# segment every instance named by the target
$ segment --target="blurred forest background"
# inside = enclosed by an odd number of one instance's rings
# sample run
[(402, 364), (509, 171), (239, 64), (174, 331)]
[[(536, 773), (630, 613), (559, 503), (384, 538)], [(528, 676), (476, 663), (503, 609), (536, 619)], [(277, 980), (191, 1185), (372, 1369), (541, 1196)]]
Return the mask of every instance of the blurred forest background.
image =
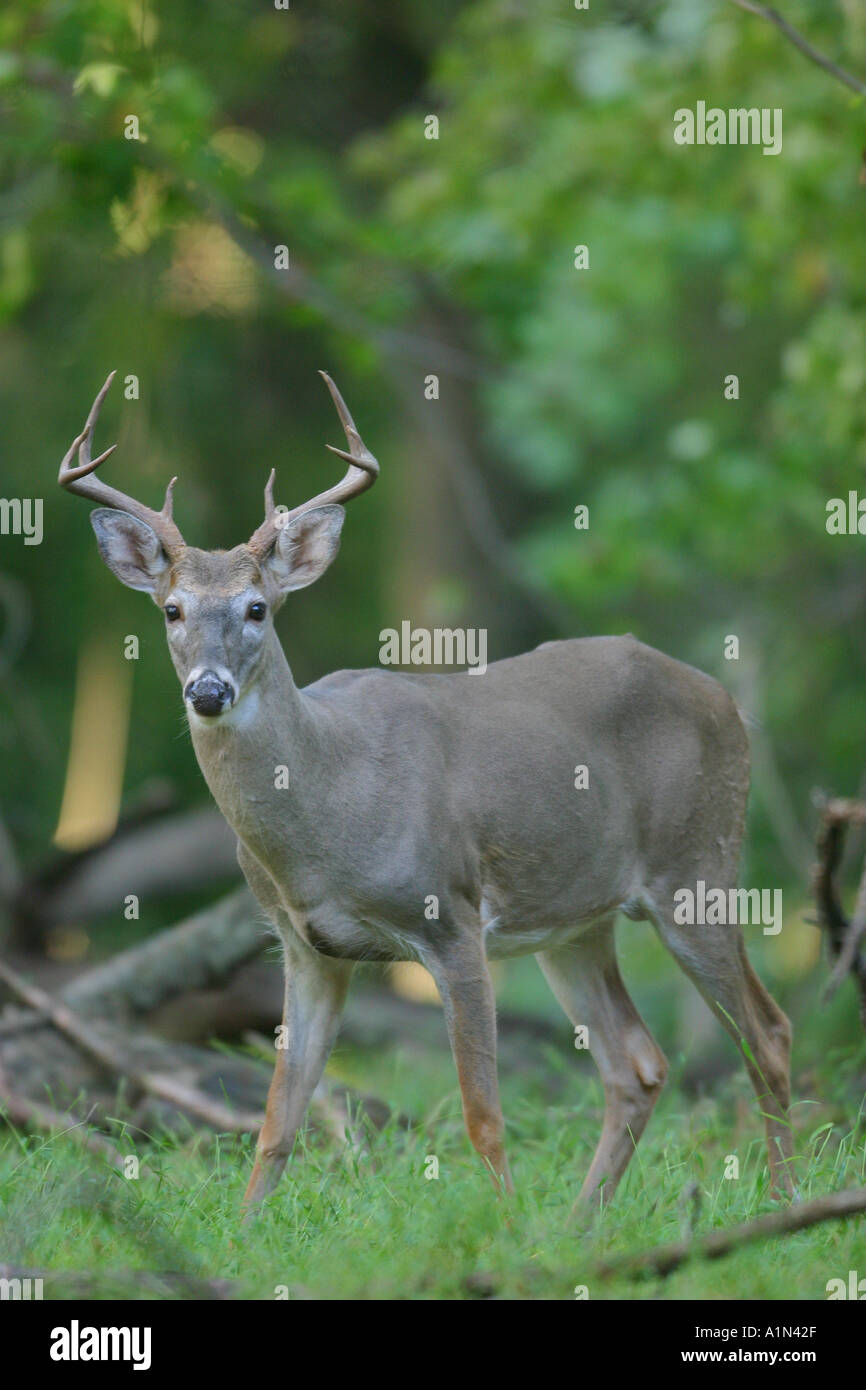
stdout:
[[(819, 933), (806, 921), (816, 785), (854, 796), (863, 787), (866, 582), (862, 538), (826, 534), (826, 501), (863, 487), (866, 458), (863, 101), (796, 51), (776, 28), (726, 0), (612, 0), (578, 12), (569, 0), (318, 0), (277, 9), (270, 1), (12, 0), (0, 13), (0, 487), (5, 498), (44, 498), (42, 545), (0, 536), (0, 884), (15, 942), (73, 964), (134, 939), (214, 896), (235, 878), (229, 858), (199, 848), (200, 878), (148, 884), (166, 847), (137, 852), (142, 919), (125, 921), (122, 888), (97, 911), (44, 906), (72, 862), (126, 825), (209, 805), (188, 739), (159, 614), (103, 570), (83, 503), (59, 492), (56, 468), (109, 369), (119, 374), (100, 421), (97, 449), (121, 441), (105, 478), (154, 506), (176, 472), (176, 517), (192, 544), (231, 547), (258, 525), (265, 477), (276, 466), (278, 499), (292, 505), (337, 478), (325, 442), (343, 442), (317, 368), (332, 371), (383, 471), (377, 489), (350, 510), (340, 559), (322, 582), (285, 608), (280, 629), (297, 681), (377, 661), (380, 629), (401, 623), (487, 627), (491, 660), (558, 636), (628, 632), (720, 677), (752, 717), (755, 771), (743, 883), (786, 888), (786, 927), (777, 939), (753, 935), (765, 975), (784, 1000), (815, 1000)], [(784, 109), (783, 149), (676, 146), (672, 113), (697, 104)], [(784, 13), (819, 50), (866, 74), (866, 8), (857, 0), (789, 0)], [(840, 1006), (852, 1040), (859, 1029), (850, 999)], [(727, 635), (740, 637), (739, 661), (724, 660)], [(589, 505), (589, 530), (574, 529), (576, 505)], [(575, 269), (575, 245), (589, 246), (589, 269)], [(727, 375), (739, 377), (739, 399), (724, 398)], [(141, 642), (137, 661), (123, 656), (130, 633)]]

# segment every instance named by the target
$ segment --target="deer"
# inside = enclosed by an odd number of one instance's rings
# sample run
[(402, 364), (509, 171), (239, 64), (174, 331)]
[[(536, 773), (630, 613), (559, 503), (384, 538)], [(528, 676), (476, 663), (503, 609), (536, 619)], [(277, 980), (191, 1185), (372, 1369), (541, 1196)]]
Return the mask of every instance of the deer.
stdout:
[(616, 1189), (664, 1086), (668, 1062), (632, 1001), (619, 970), (614, 931), (617, 914), (650, 924), (738, 1046), (765, 1122), (771, 1191), (793, 1196), (790, 1103), (790, 1024), (749, 963), (741, 925), (682, 925), (675, 907), (676, 892), (700, 881), (728, 891), (736, 886), (749, 782), (749, 745), (738, 706), (719, 681), (627, 635), (561, 639), (489, 664), (483, 675), (370, 669), (337, 671), (299, 690), (273, 624), (286, 597), (318, 580), (336, 558), (347, 503), (374, 485), (380, 471), (332, 379), (322, 371), (349, 447), (326, 446), (349, 466), (341, 481), (292, 509), (274, 505), (275, 469), (265, 487), (265, 518), (247, 541), (227, 551), (188, 547), (173, 519), (173, 477), (158, 513), (106, 484), (94, 474), (117, 446), (92, 459), (91, 441), (112, 372), (60, 466), (59, 485), (99, 505), (90, 515), (101, 557), (121, 583), (149, 594), (162, 612), (196, 757), (211, 794), (238, 840), (238, 862), (256, 902), (281, 941), (284, 963), (283, 1048), (279, 1048), (243, 1209), (249, 1214), (276, 1188), (337, 1035), (352, 971), (357, 961), (420, 962), (437, 985), (456, 1069), (467, 1135), (502, 1196), (513, 1191), (498, 1087), (496, 1007), (489, 962), (532, 953), (574, 1029), (583, 1028), (603, 1086), (605, 1109), (600, 1137), (576, 1204), (604, 1205)]

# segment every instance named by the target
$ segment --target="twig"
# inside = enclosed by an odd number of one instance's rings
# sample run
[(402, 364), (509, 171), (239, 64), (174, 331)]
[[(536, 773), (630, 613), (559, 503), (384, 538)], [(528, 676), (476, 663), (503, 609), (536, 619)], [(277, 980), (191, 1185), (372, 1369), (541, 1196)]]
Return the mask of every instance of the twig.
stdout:
[(62, 1003), (37, 986), (27, 982), (4, 961), (0, 960), (0, 979), (18, 1000), (39, 1013), (60, 1032), (70, 1039), (102, 1070), (114, 1073), (118, 1070), (117, 1058), (108, 1044), (87, 1024)]
[(820, 1197), (727, 1229), (713, 1232), (697, 1240), (685, 1240), (603, 1262), (596, 1271), (601, 1279), (616, 1276), (637, 1277), (654, 1274), (665, 1277), (691, 1258), (719, 1258), (746, 1244), (796, 1232), (827, 1220), (845, 1218), (866, 1211), (866, 1188), (854, 1188)]
[(862, 96), (866, 96), (866, 82), (859, 79), (825, 56), (803, 37), (778, 11), (755, 0), (731, 0), (741, 9), (762, 18), (777, 27), (798, 50), (812, 62), (827, 72), (851, 90)]
[(87, 1023), (66, 1006), (38, 987), (28, 983), (4, 962), (0, 961), (0, 979), (20, 1001), (47, 1016), (55, 1028), (69, 1039), (101, 1069), (111, 1074), (126, 1078), (139, 1090), (177, 1106), (216, 1129), (226, 1132), (258, 1132), (263, 1118), (251, 1112), (233, 1111), (196, 1089), (170, 1077), (140, 1071), (111, 1044), (107, 1042)]

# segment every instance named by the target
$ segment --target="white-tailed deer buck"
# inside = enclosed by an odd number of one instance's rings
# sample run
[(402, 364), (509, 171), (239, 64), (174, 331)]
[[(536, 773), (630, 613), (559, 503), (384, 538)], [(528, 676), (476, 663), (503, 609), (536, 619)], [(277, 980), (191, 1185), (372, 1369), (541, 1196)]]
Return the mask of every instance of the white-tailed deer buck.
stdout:
[[(337, 554), (345, 502), (371, 486), (379, 474), (334, 383), (323, 373), (346, 434), (348, 470), (340, 483), (289, 512), (273, 505), (273, 471), (265, 489), (266, 517), (249, 541), (227, 552), (188, 548), (172, 518), (172, 481), (158, 513), (97, 480), (90, 445), (109, 377), (60, 467), (60, 485), (102, 505), (91, 514), (101, 555), (123, 584), (150, 593), (165, 615), (169, 651), (181, 682), (195, 752), (211, 792), (238, 838), (238, 861), (257, 900), (280, 934), (285, 952), (285, 1050), (279, 1050), (246, 1201), (261, 1199), (278, 1181), (333, 1043), (354, 961), (421, 961), (440, 990), (460, 1084), (468, 1136), (498, 1184), (511, 1190), (497, 1080), (495, 1006), (487, 960), (532, 952), (573, 1025), (585, 1025), (606, 1094), (605, 1124), (581, 1195), (615, 1189), (666, 1080), (666, 1061), (632, 1002), (619, 973), (614, 944), (615, 915), (650, 921), (742, 1051), (765, 1120), (773, 1189), (790, 1192), (789, 1023), (748, 964), (740, 926), (678, 925), (673, 894), (698, 882), (727, 890), (736, 885), (748, 783), (748, 743), (734, 702), (715, 680), (627, 636), (559, 641), (490, 665), (483, 676), (338, 671), (299, 691), (272, 624), (287, 594), (317, 580)], [(576, 790), (575, 766), (588, 768), (588, 786)], [(432, 897), (439, 901), (436, 921), (424, 913)]]

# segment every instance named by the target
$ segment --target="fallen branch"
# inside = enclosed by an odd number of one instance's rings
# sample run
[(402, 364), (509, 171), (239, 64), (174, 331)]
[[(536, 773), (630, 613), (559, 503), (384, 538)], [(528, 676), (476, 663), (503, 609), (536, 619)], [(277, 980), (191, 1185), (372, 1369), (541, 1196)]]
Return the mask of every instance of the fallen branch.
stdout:
[(207, 1096), (196, 1088), (168, 1076), (138, 1069), (113, 1039), (109, 1042), (64, 1004), (37, 986), (28, 983), (6, 964), (0, 960), (0, 979), (19, 1001), (47, 1016), (55, 1028), (71, 1041), (100, 1069), (128, 1080), (137, 1091), (170, 1103), (216, 1129), (226, 1132), (258, 1132), (263, 1117), (256, 1113), (232, 1110)]
[[(6, 983), (24, 1007), (9, 1005), (0, 1022), (0, 1058), (23, 1125), (25, 1100), (39, 1108), (46, 1096), (63, 1097), (56, 1111), (28, 1110), (31, 1127), (54, 1128), (57, 1117), (69, 1106), (68, 1124), (122, 1112), (133, 1129), (146, 1134), (165, 1125), (173, 1129), (181, 1113), (219, 1131), (255, 1132), (259, 1128), (271, 1073), (246, 1056), (194, 1045), (221, 1033), (223, 1023), (235, 1037), (253, 1028), (263, 1033), (281, 1018), (282, 982), (279, 965), (255, 961), (269, 938), (256, 905), (247, 890), (240, 890), (173, 928), (79, 976), (51, 995), (6, 965)], [(360, 1111), (379, 1129), (389, 1120), (390, 1107), (372, 1097), (361, 1097), (325, 1081), (314, 1098), (310, 1118), (313, 1128), (344, 1141), (346, 1121)], [(190, 1030), (146, 1032), (136, 1025), (140, 1017), (148, 1028), (171, 1012), (198, 1023)], [(250, 978), (222, 1018), (213, 1001), (231, 1001), (231, 983)], [(273, 1044), (269, 1039), (265, 1055), (273, 1066)], [(401, 1020), (411, 1035), (418, 1020)], [(117, 1077), (125, 1084), (122, 1099), (117, 1093)], [(439, 1029), (442, 1025), (438, 1010), (430, 1010)]]
[(689, 1239), (603, 1262), (596, 1270), (602, 1280), (613, 1276), (638, 1277), (646, 1275), (666, 1276), (689, 1260), (695, 1258), (713, 1259), (721, 1257), (746, 1244), (796, 1232), (828, 1220), (846, 1218), (866, 1211), (866, 1188), (855, 1188), (813, 1199), (724, 1230), (715, 1231), (697, 1240)]
[(79, 976), (60, 991), (60, 998), (80, 1015), (92, 1015), (107, 1019), (123, 1019), (148, 1013), (167, 1000), (193, 990), (210, 988), (223, 983), (243, 964), (258, 955), (269, 938), (269, 929), (263, 924), (261, 910), (246, 887), (232, 893), (169, 930), (160, 932), (143, 944), (114, 957), (106, 963)]

